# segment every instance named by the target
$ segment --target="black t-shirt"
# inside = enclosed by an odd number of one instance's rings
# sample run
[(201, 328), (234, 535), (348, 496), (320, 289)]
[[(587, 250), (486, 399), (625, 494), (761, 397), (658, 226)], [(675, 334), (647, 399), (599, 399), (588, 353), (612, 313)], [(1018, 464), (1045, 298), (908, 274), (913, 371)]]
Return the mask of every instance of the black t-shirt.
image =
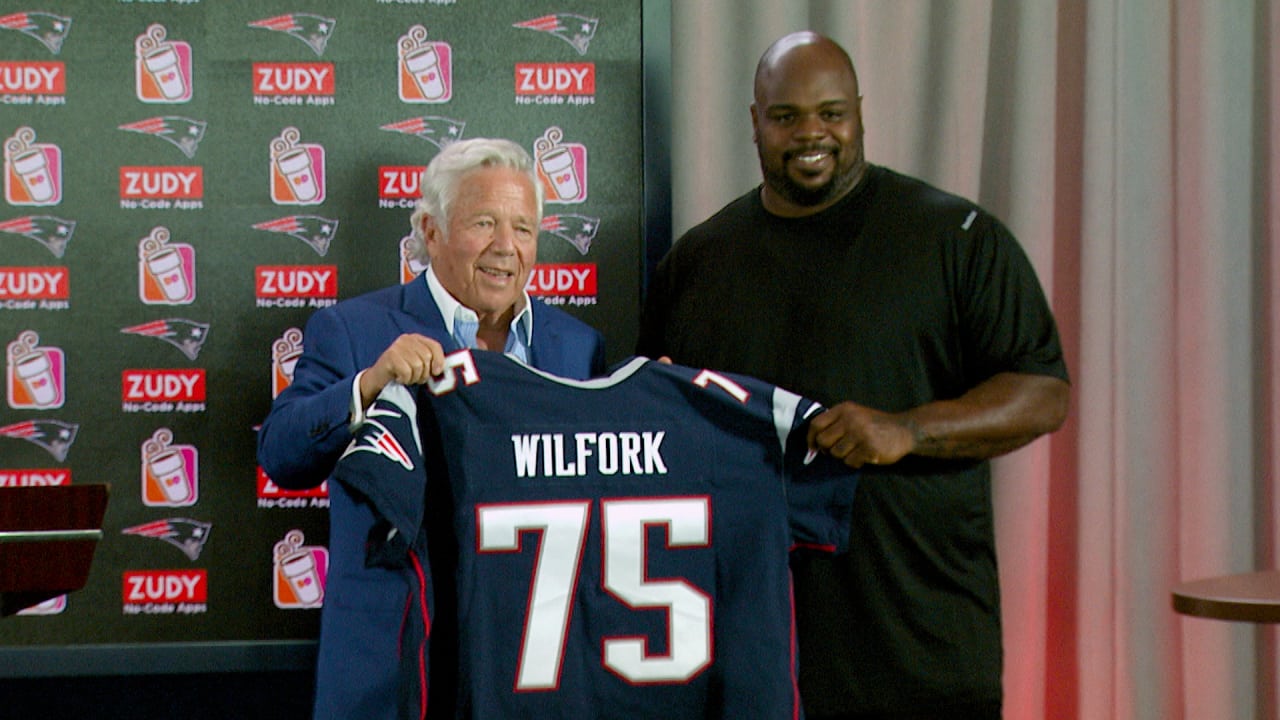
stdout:
[[(669, 355), (678, 363), (751, 375), (831, 405), (848, 400), (891, 413), (959, 395), (1000, 371), (1067, 377), (1055, 324), (1032, 266), (1004, 225), (972, 203), (882, 167), (872, 166), (857, 188), (833, 207), (805, 218), (783, 218), (767, 213), (754, 189), (681, 238), (660, 265), (649, 288), (636, 352), (653, 357)], [(794, 563), (802, 693), (809, 713), (855, 712), (992, 700), (1000, 698), (1001, 644), (989, 463), (911, 458), (865, 475), (854, 510), (851, 552), (834, 560), (798, 555)]]

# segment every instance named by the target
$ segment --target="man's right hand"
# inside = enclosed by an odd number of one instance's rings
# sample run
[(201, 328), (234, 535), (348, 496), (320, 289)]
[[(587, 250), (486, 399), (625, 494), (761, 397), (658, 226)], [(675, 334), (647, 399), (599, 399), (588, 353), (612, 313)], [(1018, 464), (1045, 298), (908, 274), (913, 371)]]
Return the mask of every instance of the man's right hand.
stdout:
[(366, 369), (360, 379), (360, 391), (363, 407), (367, 408), (387, 384), (394, 381), (404, 385), (423, 384), (429, 377), (440, 376), (444, 371), (444, 349), (438, 341), (420, 334), (402, 334), (386, 349), (372, 366)]

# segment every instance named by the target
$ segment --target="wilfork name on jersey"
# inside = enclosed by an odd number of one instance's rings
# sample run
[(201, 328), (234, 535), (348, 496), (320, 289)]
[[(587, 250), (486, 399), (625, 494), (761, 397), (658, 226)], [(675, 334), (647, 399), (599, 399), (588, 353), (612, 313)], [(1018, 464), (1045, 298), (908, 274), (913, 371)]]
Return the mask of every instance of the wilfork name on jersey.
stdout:
[(585, 477), (593, 472), (602, 475), (644, 475), (667, 474), (668, 470), (660, 452), (665, 431), (646, 432), (575, 432), (568, 444), (564, 433), (516, 434), (511, 435), (517, 477)]

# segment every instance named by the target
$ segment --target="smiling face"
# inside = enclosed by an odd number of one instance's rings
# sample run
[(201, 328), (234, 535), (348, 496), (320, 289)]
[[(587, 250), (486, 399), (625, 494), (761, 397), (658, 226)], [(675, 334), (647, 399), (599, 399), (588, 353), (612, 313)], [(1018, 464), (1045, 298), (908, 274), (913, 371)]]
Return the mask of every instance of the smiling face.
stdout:
[(528, 176), (510, 168), (496, 166), (479, 168), (464, 175), (456, 188), (456, 195), (447, 212), (447, 227), (441, 227), (433, 216), (424, 216), (422, 229), (431, 266), (443, 286), (455, 299), (478, 314), (482, 325), (506, 326), (523, 305), (523, 292), (536, 259), (539, 216), (536, 192)]
[(755, 141), (765, 182), (762, 198), (767, 209), (781, 216), (800, 216), (816, 213), (834, 204), (856, 185), (866, 169), (857, 79), (847, 56), (834, 42), (808, 33), (785, 37), (767, 51), (756, 73), (755, 100), (751, 110)]

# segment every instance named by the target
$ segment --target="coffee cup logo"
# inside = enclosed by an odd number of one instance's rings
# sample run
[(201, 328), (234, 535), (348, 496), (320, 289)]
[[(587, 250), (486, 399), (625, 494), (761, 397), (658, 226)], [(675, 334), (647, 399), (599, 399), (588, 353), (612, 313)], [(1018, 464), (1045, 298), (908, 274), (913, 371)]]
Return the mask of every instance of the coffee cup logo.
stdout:
[(328, 566), (328, 550), (322, 547), (304, 545), (305, 539), (302, 531), (295, 529), (287, 532), (283, 540), (275, 544), (274, 555), (273, 602), (280, 609), (303, 609), (320, 607), (323, 603)]
[(5, 190), (6, 200), (10, 205), (43, 206), (57, 205), (61, 199), (61, 151), (57, 146), (35, 143), (36, 132), (28, 127), (21, 127), (5, 143)]
[(414, 25), (398, 40), (399, 56), (399, 98), (406, 103), (443, 103), (451, 100), (452, 88), (451, 47), (445, 42), (427, 42), (427, 30), (422, 25)]
[(139, 297), (142, 302), (149, 305), (189, 305), (195, 298), (195, 255), (193, 246), (179, 243), (170, 243), (169, 229), (156, 226), (149, 235), (139, 241)]
[(144, 504), (153, 507), (184, 507), (194, 505), (198, 499), (198, 473), (197, 452), (194, 446), (172, 444), (173, 434), (168, 428), (160, 428), (142, 446), (142, 499)]
[(7, 346), (7, 394), (9, 406), (14, 409), (55, 409), (63, 406), (65, 393), (65, 357), (62, 349), (50, 347), (40, 347), (38, 334), (29, 330), (23, 332)]
[(292, 383), (294, 374), (294, 369), (303, 351), (303, 334), (300, 329), (294, 327), (286, 330), (283, 335), (274, 342), (272, 348), (272, 394), (273, 399)]
[(192, 97), (192, 57), (190, 45), (184, 42), (166, 40), (167, 30), (163, 25), (153, 24), (135, 40), (136, 68), (136, 92), (138, 100), (148, 103), (162, 103), (171, 104), (188, 102)]
[(296, 128), (286, 127), (278, 138), (273, 139), (270, 145), (271, 163), (271, 194), (273, 202), (280, 205), (316, 205), (324, 201), (325, 197), (325, 159), (323, 146), (300, 143), (300, 133)]
[(559, 127), (551, 127), (534, 144), (538, 175), (543, 182), (547, 202), (553, 202), (570, 204), (583, 202), (587, 198), (586, 177), (586, 147), (575, 143), (562, 143), (563, 133)]
[(400, 245), (400, 273), (401, 283), (409, 282), (426, 269), (426, 264), (415, 256), (413, 249), (416, 244), (411, 236), (406, 236), (401, 239)]

